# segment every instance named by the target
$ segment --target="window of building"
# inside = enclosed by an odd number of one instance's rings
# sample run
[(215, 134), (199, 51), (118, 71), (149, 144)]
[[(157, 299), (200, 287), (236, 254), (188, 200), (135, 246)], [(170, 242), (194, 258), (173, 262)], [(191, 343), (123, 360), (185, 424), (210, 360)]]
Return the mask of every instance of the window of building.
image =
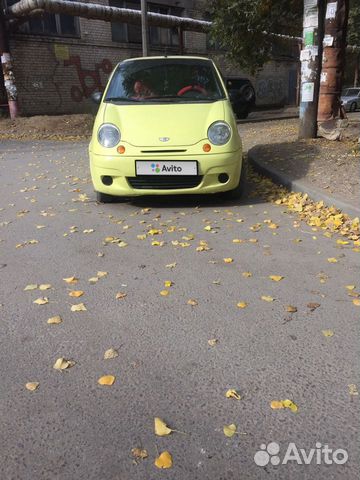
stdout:
[[(40, 35), (57, 36), (78, 37), (80, 34), (78, 17), (62, 14), (58, 14), (44, 13), (44, 14), (32, 17), (30, 17), (28, 21), (20, 25), (17, 31), (21, 33), (24, 33)], [(7, 5), (11, 6), (19, 0), (7, 0)]]
[[(113, 22), (111, 23), (112, 35), (112, 39), (114, 42), (127, 43), (135, 43), (140, 44), (142, 40), (141, 35), (141, 26), (124, 23)], [(163, 28), (155, 26), (149, 26), (149, 41), (152, 46), (178, 46), (180, 42), (179, 39), (179, 33), (177, 28)], [(181, 16), (183, 11), (182, 8), (152, 3), (148, 2), (148, 11), (168, 15)], [(116, 7), (137, 10), (141, 10), (140, 1), (109, 0), (109, 5)]]

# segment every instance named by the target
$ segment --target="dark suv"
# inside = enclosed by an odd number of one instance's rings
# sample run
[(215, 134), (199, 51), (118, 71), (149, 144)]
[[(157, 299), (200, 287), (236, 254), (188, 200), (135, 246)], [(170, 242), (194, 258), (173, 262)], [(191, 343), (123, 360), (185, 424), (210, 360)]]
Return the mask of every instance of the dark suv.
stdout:
[(244, 78), (234, 77), (225, 77), (224, 79), (226, 87), (228, 91), (233, 110), (238, 119), (242, 119), (246, 118), (254, 106), (256, 99), (255, 91), (249, 79)]

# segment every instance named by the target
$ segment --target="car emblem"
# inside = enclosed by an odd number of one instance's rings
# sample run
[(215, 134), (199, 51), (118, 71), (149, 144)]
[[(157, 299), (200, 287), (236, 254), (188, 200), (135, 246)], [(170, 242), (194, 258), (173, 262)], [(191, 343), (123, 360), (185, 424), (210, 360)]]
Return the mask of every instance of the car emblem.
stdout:
[(167, 142), (171, 139), (168, 137), (159, 137), (159, 140), (162, 142)]

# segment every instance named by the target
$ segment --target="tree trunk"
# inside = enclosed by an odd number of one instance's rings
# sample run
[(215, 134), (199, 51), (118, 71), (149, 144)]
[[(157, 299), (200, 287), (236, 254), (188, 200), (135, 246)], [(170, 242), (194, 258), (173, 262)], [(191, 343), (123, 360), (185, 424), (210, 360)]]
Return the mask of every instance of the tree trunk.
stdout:
[(7, 96), (10, 116), (11, 120), (17, 117), (19, 112), (18, 106), (17, 95), (17, 91), (10, 52), (9, 44), (6, 31), (4, 18), (2, 10), (0, 8), (0, 57), (4, 82), (5, 89)]
[(319, 129), (319, 133), (326, 138), (331, 139), (336, 139), (340, 138), (341, 132), (341, 101), (340, 102), (345, 62), (345, 56), (347, 25), (349, 9), (349, 0), (338, 0), (335, 2), (327, 0), (327, 5), (325, 19), (324, 47), (320, 87), (320, 93), (318, 115)]

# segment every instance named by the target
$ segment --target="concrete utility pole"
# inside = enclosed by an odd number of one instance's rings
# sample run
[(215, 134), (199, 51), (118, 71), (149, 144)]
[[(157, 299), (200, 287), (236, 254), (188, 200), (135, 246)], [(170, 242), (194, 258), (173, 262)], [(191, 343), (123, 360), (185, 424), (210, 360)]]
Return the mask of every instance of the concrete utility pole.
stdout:
[(8, 40), (3, 13), (0, 1), (0, 56), (3, 76), (4, 78), (4, 84), (8, 100), (10, 118), (13, 119), (17, 117), (19, 113), (17, 97), (17, 91), (16, 87), (15, 78), (13, 71)]
[(148, 42), (149, 37), (148, 34), (148, 27), (147, 8), (147, 4), (146, 0), (141, 0), (141, 19), (142, 41), (142, 53), (144, 57), (148, 56), (149, 55)]
[(303, 49), (300, 54), (301, 68), (301, 92), (300, 115), (299, 138), (316, 138), (317, 134), (317, 121), (318, 99), (320, 84), (320, 79), (322, 52), (323, 32), (324, 32), (323, 21), (325, 10), (325, 4), (326, 0), (304, 0), (303, 39)]
[[(335, 138), (339, 138), (340, 133), (340, 129), (335, 121), (341, 117), (340, 110), (340, 100), (345, 62), (347, 25), (349, 10), (349, 0), (341, 0), (333, 1), (327, 0), (326, 5), (324, 39), (323, 44), (324, 46), (320, 87), (319, 107), (318, 111), (319, 133), (325, 137), (330, 139), (329, 135)], [(321, 125), (326, 129), (325, 136)]]

